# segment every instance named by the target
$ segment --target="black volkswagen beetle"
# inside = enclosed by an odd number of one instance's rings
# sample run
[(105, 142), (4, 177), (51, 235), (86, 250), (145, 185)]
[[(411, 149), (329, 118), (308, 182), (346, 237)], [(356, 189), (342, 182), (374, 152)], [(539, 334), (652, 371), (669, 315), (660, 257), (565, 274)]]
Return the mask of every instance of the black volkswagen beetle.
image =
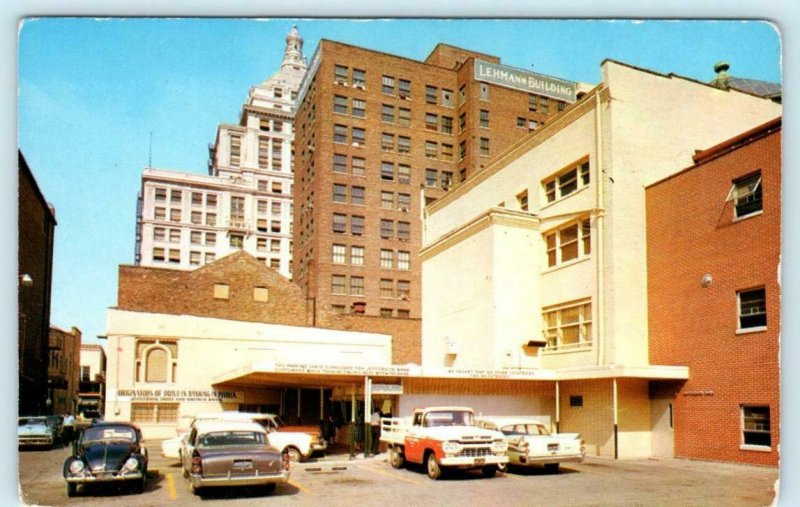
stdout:
[(66, 481), (66, 492), (69, 497), (76, 495), (78, 484), (110, 483), (121, 482), (130, 484), (135, 493), (142, 493), (144, 488), (148, 463), (147, 451), (142, 445), (141, 430), (133, 424), (122, 422), (103, 422), (96, 423), (84, 430), (79, 440), (74, 446), (73, 455), (66, 460), (63, 467), (63, 474)]

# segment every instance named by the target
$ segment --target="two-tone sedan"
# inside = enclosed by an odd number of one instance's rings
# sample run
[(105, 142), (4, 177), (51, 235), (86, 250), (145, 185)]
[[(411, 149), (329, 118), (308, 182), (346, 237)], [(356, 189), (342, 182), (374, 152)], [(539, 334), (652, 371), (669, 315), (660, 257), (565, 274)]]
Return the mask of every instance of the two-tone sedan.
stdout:
[(105, 483), (118, 483), (130, 485), (137, 494), (143, 492), (145, 483), (148, 464), (147, 450), (142, 445), (143, 440), (139, 428), (133, 424), (122, 422), (104, 422), (94, 424), (86, 429), (75, 447), (75, 453), (66, 460), (63, 467), (63, 475), (66, 481), (66, 493), (71, 497), (76, 494), (78, 485)]
[(545, 425), (533, 418), (505, 416), (501, 417), (481, 417), (478, 421), (478, 425), (482, 427), (501, 431), (505, 436), (508, 446), (507, 454), (509, 458), (508, 466), (543, 466), (548, 472), (557, 472), (561, 463), (582, 462), (585, 456), (585, 444), (578, 433), (565, 433), (551, 434)]
[(266, 430), (258, 423), (241, 421), (201, 421), (194, 424), (188, 437), (182, 442), (181, 455), (183, 474), (188, 479), (191, 491), (196, 494), (203, 488), (218, 487), (257, 486), (263, 487), (269, 492), (273, 491), (278, 483), (288, 482), (290, 473), (290, 459), (288, 454), (282, 454), (268, 443)]

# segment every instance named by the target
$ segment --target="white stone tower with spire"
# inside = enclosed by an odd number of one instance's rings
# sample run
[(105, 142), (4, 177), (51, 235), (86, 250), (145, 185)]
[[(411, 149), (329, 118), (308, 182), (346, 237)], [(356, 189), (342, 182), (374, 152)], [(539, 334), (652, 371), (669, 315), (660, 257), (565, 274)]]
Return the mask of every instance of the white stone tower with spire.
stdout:
[(137, 222), (137, 241), (136, 264), (181, 269), (194, 269), (242, 248), (291, 279), (293, 154), (295, 103), (299, 86), (308, 67), (303, 52), (303, 41), (294, 25), (285, 38), (286, 45), (280, 69), (263, 82), (251, 88), (237, 124), (219, 124), (214, 142), (209, 147), (208, 176), (149, 168), (144, 171)]

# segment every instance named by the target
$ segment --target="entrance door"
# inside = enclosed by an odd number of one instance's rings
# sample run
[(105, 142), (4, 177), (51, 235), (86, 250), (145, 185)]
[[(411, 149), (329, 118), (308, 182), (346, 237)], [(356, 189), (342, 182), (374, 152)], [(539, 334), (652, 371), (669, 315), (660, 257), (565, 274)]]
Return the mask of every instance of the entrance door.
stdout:
[(670, 458), (674, 457), (674, 398), (671, 396), (660, 396), (651, 399), (652, 443), (651, 441), (653, 457)]

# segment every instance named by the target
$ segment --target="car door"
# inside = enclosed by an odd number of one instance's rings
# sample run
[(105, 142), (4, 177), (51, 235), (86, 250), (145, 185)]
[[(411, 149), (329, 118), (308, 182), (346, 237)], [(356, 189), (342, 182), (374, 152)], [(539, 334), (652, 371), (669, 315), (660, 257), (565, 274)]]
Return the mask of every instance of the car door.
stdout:
[(197, 431), (194, 427), (188, 435), (183, 437), (181, 443), (181, 460), (184, 471), (191, 472), (191, 461), (197, 435)]

